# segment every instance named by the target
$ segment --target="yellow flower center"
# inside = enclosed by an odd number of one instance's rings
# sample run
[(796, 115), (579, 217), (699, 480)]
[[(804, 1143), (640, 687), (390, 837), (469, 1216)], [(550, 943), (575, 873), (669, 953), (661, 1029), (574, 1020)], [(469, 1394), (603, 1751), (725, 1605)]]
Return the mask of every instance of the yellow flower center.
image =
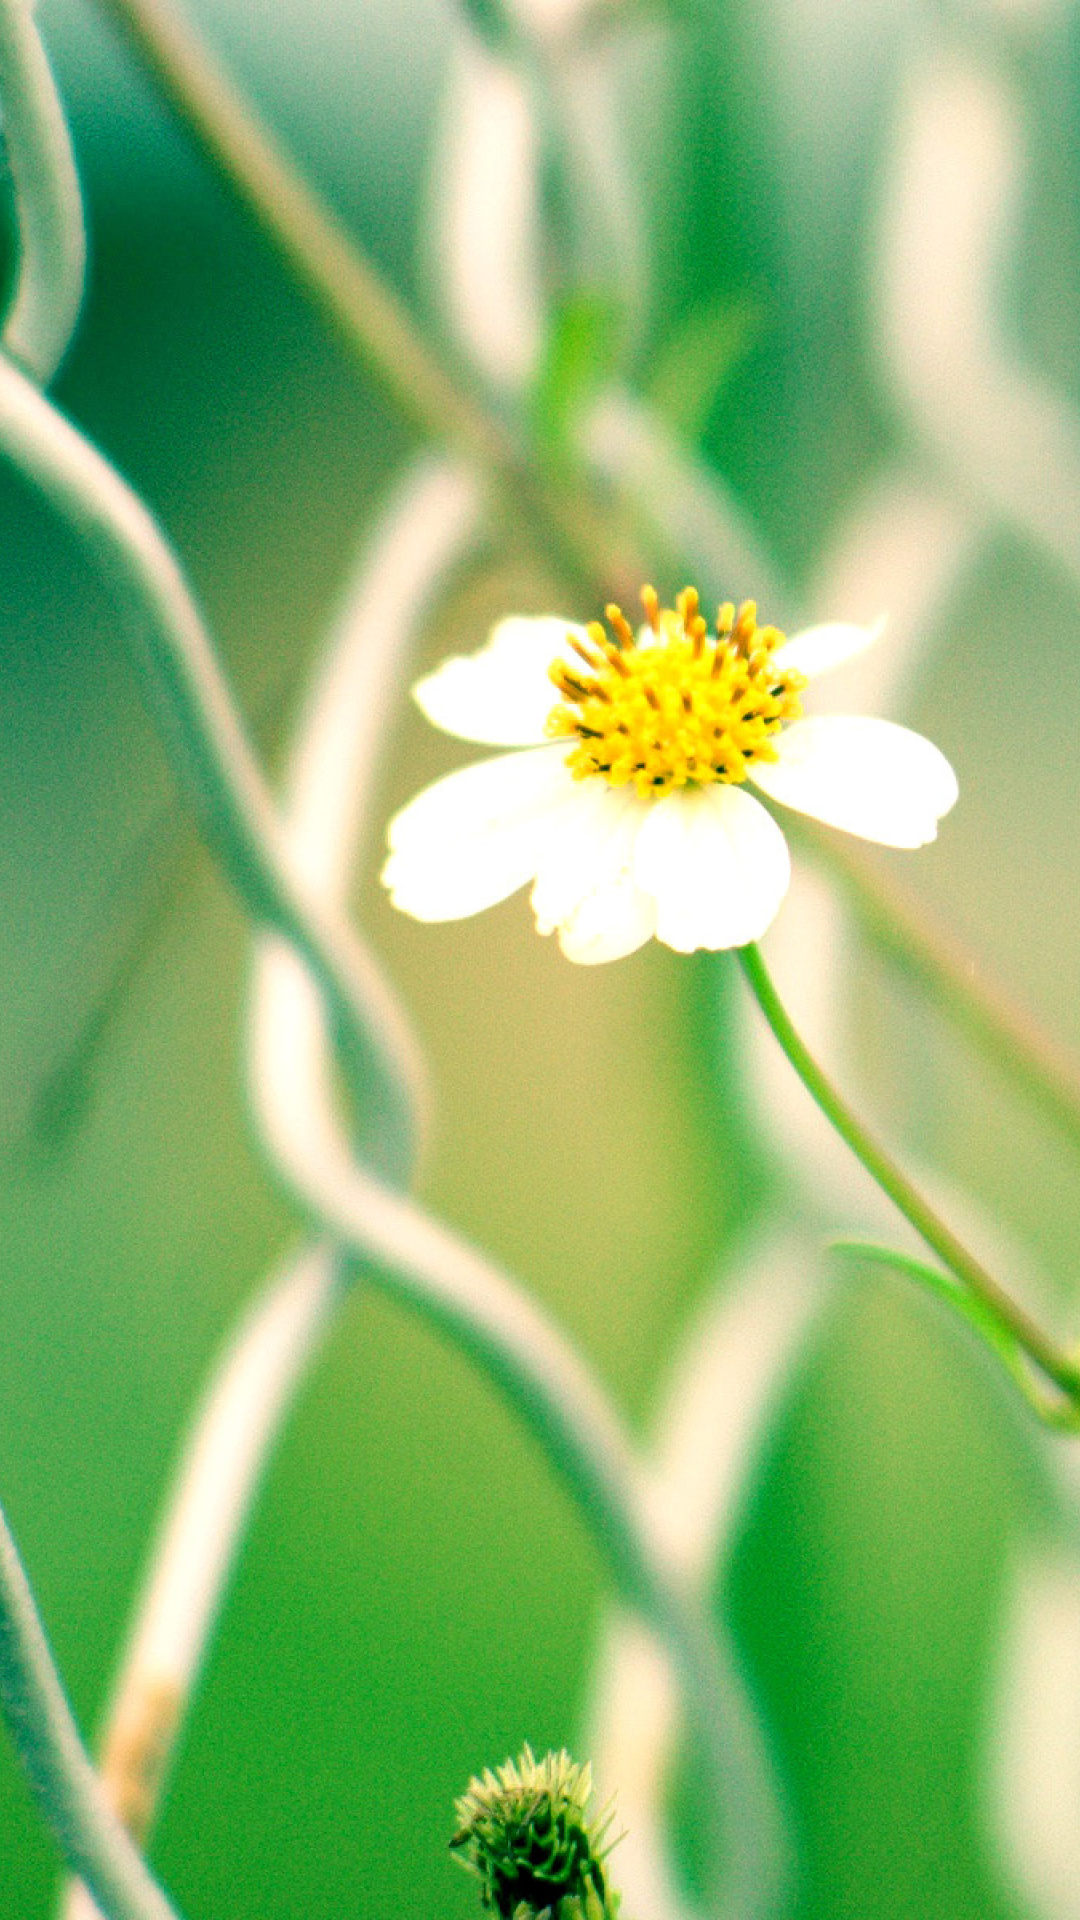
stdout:
[(582, 662), (583, 671), (556, 660), (549, 673), (562, 698), (547, 719), (549, 736), (574, 740), (567, 762), (576, 778), (599, 776), (615, 787), (633, 782), (642, 796), (661, 797), (675, 788), (717, 782), (742, 783), (751, 764), (777, 758), (770, 736), (800, 715), (804, 675), (778, 666), (772, 657), (785, 638), (775, 627), (758, 627), (755, 603), (721, 606), (713, 632), (699, 611), (698, 593), (689, 587), (677, 596), (675, 609), (661, 608), (654, 590), (646, 586), (641, 593), (647, 624), (639, 641), (617, 605), (605, 609), (609, 631), (597, 621), (589, 626), (587, 644), (569, 635), (569, 643)]

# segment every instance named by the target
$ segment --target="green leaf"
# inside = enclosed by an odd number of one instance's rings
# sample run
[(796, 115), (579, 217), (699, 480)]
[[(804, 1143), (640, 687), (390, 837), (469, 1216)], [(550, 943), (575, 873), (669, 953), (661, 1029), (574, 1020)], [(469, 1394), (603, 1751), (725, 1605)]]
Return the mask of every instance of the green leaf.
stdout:
[(841, 1238), (827, 1242), (829, 1252), (861, 1259), (896, 1270), (956, 1312), (1000, 1361), (1040, 1421), (1058, 1430), (1080, 1431), (1080, 1410), (1057, 1390), (1049, 1391), (1039, 1384), (1025, 1354), (1012, 1332), (999, 1321), (990, 1307), (969, 1292), (949, 1274), (913, 1256), (862, 1238)]
[(694, 445), (701, 439), (716, 401), (731, 375), (759, 338), (765, 321), (761, 303), (748, 297), (734, 300), (723, 296), (695, 306), (672, 331), (656, 355), (647, 390), (653, 406), (684, 442)]
[(532, 394), (533, 425), (536, 439), (548, 457), (560, 458), (572, 447), (573, 429), (601, 388), (614, 362), (620, 325), (619, 307), (613, 299), (593, 293), (578, 293), (566, 299), (555, 314)]
[(495, 52), (512, 55), (518, 47), (520, 35), (515, 23), (500, 0), (462, 0), (463, 9), (478, 34)]

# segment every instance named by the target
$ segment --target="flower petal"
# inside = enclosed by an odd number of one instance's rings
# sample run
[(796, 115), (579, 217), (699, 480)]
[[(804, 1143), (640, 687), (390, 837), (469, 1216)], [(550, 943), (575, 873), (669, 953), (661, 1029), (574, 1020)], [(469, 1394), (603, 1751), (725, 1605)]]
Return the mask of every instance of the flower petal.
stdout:
[(595, 965), (623, 957), (636, 950), (651, 938), (656, 928), (656, 905), (652, 897), (640, 889), (629, 875), (625, 874), (614, 882), (596, 889), (587, 895), (559, 929), (560, 948), (568, 959), (578, 964)]
[(773, 656), (774, 663), (785, 670), (795, 670), (810, 678), (830, 671), (865, 651), (878, 640), (884, 629), (886, 616), (880, 616), (871, 626), (848, 623), (827, 623), (808, 628), (791, 637)]
[(564, 808), (572, 807), (581, 789), (566, 765), (564, 747), (557, 745), (500, 756), (457, 771), (427, 787), (391, 820), (388, 834), (391, 852), (381, 875), (395, 905), (419, 920), (435, 921), (467, 917), (503, 900), (536, 875), (548, 836)]
[(740, 787), (720, 784), (675, 793), (656, 803), (637, 837), (633, 867), (638, 885), (656, 898), (658, 939), (680, 952), (741, 946), (760, 937), (775, 915), (790, 883), (790, 860), (784, 836), (763, 807)]
[(909, 729), (878, 718), (827, 716), (802, 719), (773, 738), (777, 761), (754, 764), (748, 771), (757, 786), (773, 798), (830, 825), (883, 845), (910, 848), (925, 845), (936, 837), (937, 821), (953, 807), (958, 795), (957, 779), (947, 760), (931, 742)]
[(650, 810), (650, 802), (639, 797), (632, 787), (611, 788), (598, 778), (577, 782), (579, 796), (573, 808), (564, 812), (548, 837), (531, 898), (539, 932), (548, 934), (568, 920), (591, 894), (630, 875), (635, 837)]
[(510, 746), (535, 746), (545, 741), (545, 722), (560, 698), (548, 675), (551, 664), (559, 658), (572, 662), (575, 658), (567, 638), (588, 639), (584, 627), (552, 615), (537, 618), (511, 617), (496, 625), (487, 644), (472, 655), (452, 657), (414, 686), (413, 696), (428, 719), (441, 730), (457, 737), (486, 744)]

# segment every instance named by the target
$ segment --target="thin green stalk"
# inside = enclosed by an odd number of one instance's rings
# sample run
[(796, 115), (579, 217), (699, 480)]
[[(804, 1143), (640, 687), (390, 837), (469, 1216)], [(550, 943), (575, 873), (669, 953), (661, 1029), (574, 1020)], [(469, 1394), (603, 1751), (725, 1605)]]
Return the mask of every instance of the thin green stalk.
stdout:
[(968, 1323), (1009, 1374), (1019, 1392), (1040, 1421), (1057, 1432), (1080, 1432), (1080, 1405), (1075, 1398), (1063, 1397), (1056, 1389), (1047, 1389), (1014, 1339), (995, 1314), (950, 1275), (902, 1251), (857, 1237), (832, 1239), (828, 1244), (829, 1252), (896, 1271), (945, 1304)]
[(21, 1561), (4, 1515), (0, 1511), (0, 1700), (33, 1793), (71, 1868), (87, 1883), (105, 1920), (178, 1920), (177, 1914), (149, 1872), (127, 1833), (114, 1815), (80, 1737), (55, 1666)]
[[(371, 372), (427, 439), (458, 446), (490, 481), (504, 473), (508, 447), (502, 429), (476, 396), (446, 404), (457, 383), (421, 340), (409, 315), (380, 280), (376, 270), (281, 155), (242, 97), (221, 75), (182, 24), (155, 0), (98, 0), (127, 37), (188, 126), (361, 364)], [(999, 986), (978, 988), (975, 964), (956, 943), (947, 943), (925, 922), (907, 921), (913, 968), (975, 1042), (1041, 1099), (1074, 1140), (1080, 1140), (1080, 1086), (1052, 1041)], [(556, 550), (566, 556), (567, 520), (573, 521), (575, 559), (566, 572), (568, 588), (586, 591), (598, 605), (612, 596), (630, 598), (648, 571), (622, 541), (616, 554), (595, 510), (585, 516), (578, 501), (558, 515)], [(893, 910), (892, 890), (877, 875), (863, 870), (851, 895), (873, 936), (882, 940)], [(534, 532), (552, 534), (551, 495), (530, 483), (511, 492)], [(834, 838), (819, 850), (829, 869), (844, 872)], [(521, 480), (521, 453), (515, 451), (512, 461)], [(745, 591), (762, 593), (751, 578)]]
[(1073, 1401), (1080, 1401), (1080, 1365), (1045, 1332), (966, 1247), (848, 1105), (798, 1034), (779, 996), (757, 945), (751, 944), (737, 950), (744, 976), (773, 1034), (809, 1093), (843, 1140), (894, 1204), (957, 1279), (988, 1309), (1043, 1372)]
[(508, 512), (530, 536), (537, 524), (575, 586), (601, 604), (627, 572), (626, 557), (612, 536), (610, 520), (586, 498), (569, 499), (546, 485), (506, 422), (471, 391), (461, 372), (444, 364), (416, 326), (408, 310), (357, 243), (279, 148), (248, 104), (179, 18), (148, 0), (99, 0), (99, 4), (120, 28), (230, 186), (327, 319), (339, 339), (422, 436), (468, 460), (491, 485), (491, 503), (496, 513)]
[(0, 101), (3, 113), (3, 136), (14, 188), (18, 251), (14, 285), (0, 329), (0, 346), (44, 386), (51, 380), (72, 338), (82, 301), (86, 252), (81, 197), (67, 126), (29, 0), (0, 0)]
[(205, 50), (177, 17), (139, 0), (100, 0), (101, 9), (115, 21), (173, 103), (183, 101), (183, 117), (253, 216), (276, 251), (284, 255), (346, 347), (359, 356), (405, 420), (422, 434), (459, 450), (486, 471), (497, 471), (512, 458), (503, 428), (463, 391), (460, 381), (437, 359), (415, 326), (406, 307), (326, 205), (276, 147), (272, 137)]

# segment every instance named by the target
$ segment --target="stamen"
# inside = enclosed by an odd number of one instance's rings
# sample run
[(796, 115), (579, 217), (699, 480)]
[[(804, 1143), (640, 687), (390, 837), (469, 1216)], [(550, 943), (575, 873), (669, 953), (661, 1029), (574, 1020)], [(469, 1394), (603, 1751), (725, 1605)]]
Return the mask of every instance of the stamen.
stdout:
[(576, 702), (582, 702), (599, 689), (590, 688), (576, 678), (562, 662), (556, 662), (550, 670), (550, 677), (557, 688), (566, 696)]
[(695, 587), (686, 587), (676, 597), (676, 607), (682, 621), (685, 630), (688, 634), (699, 611), (699, 595)]
[(602, 669), (603, 661), (572, 634), (568, 634), (567, 638), (570, 646), (578, 655), (581, 660), (595, 672)]
[(617, 645), (605, 637), (604, 646), (605, 659), (625, 678), (629, 677), (630, 670)]
[(635, 643), (634, 632), (619, 606), (611, 602), (605, 608), (605, 616), (619, 643), (625, 647), (633, 647)]
[(774, 657), (784, 638), (775, 628), (758, 628), (755, 602), (723, 603), (717, 610), (714, 646), (694, 588), (683, 588), (674, 607), (662, 607), (653, 588), (642, 589), (642, 605), (654, 640), (640, 649), (627, 621), (615, 604), (606, 609), (610, 630), (592, 621), (583, 636), (567, 636), (584, 669), (570, 668), (564, 658), (552, 664), (551, 677), (564, 704), (552, 710), (548, 723), (549, 737), (567, 742), (567, 764), (576, 778), (601, 777), (613, 788), (629, 786), (647, 799), (713, 782), (741, 783), (756, 763), (775, 759), (774, 735), (799, 714), (803, 676), (783, 668)]
[(731, 637), (734, 644), (741, 653), (748, 654), (750, 643), (756, 633), (757, 619), (757, 607), (755, 602), (748, 600), (741, 604)]

